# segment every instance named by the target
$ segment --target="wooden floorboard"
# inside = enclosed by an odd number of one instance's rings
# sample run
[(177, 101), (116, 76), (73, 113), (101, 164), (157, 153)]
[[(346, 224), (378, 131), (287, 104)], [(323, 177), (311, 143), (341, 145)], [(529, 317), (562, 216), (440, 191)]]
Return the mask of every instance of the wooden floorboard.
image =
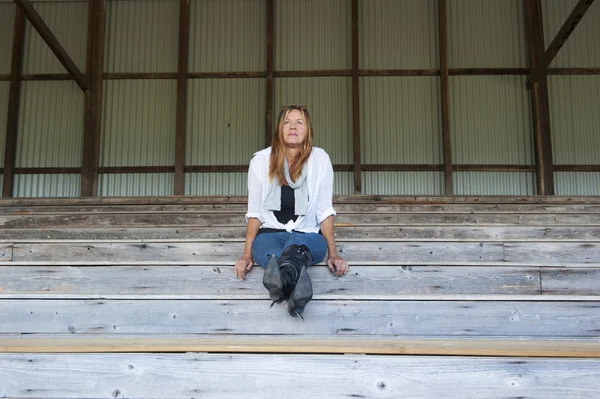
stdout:
[(5, 377), (0, 389), (0, 397), (77, 398), (96, 398), (100, 397), (121, 398), (254, 398), (275, 397), (298, 398), (407, 398), (436, 399), (444, 397), (470, 399), (495, 398), (593, 399), (600, 390), (600, 359), (538, 359), (471, 357), (327, 355), (212, 354), (190, 353), (186, 354), (0, 354), (0, 369)]
[[(46, 298), (50, 297), (71, 298), (124, 298), (129, 297), (199, 299), (264, 299), (267, 292), (262, 284), (263, 271), (259, 266), (249, 273), (243, 282), (234, 276), (233, 266), (105, 266), (83, 267), (48, 266), (0, 266), (0, 298)], [(348, 274), (341, 278), (334, 276), (326, 266), (313, 266), (308, 271), (313, 283), (314, 299), (406, 299), (412, 297), (453, 298), (470, 295), (491, 296), (541, 295), (542, 291), (539, 268), (427, 266), (423, 267), (377, 266), (354, 266)], [(578, 270), (575, 274), (585, 280), (587, 295), (600, 292), (600, 274), (582, 274)], [(571, 278), (571, 284), (576, 284), (577, 279)], [(568, 273), (563, 273), (564, 279), (568, 279)], [(594, 283), (598, 284), (598, 289), (593, 290)]]
[[(124, 214), (116, 213), (95, 215), (91, 214), (39, 215), (0, 215), (0, 228), (6, 229), (19, 228), (67, 229), (89, 227), (153, 227), (157, 226), (174, 227), (186, 227), (201, 226), (226, 227), (245, 226), (244, 214), (237, 212), (225, 212), (221, 213), (163, 214)], [(506, 225), (551, 226), (600, 226), (600, 214), (572, 213), (525, 214), (483, 213), (478, 214), (462, 213), (343, 213), (335, 216), (335, 223), (350, 226), (377, 226), (420, 225), (436, 226), (441, 224), (458, 226), (465, 225)]]
[(284, 303), (270, 307), (270, 300), (262, 300), (137, 300), (0, 300), (0, 334), (180, 334), (210, 334), (323, 335), (379, 335), (435, 337), (451, 336), (460, 337), (478, 337), (597, 338), (600, 333), (600, 301), (564, 302), (504, 301), (408, 301), (316, 300), (309, 302), (304, 313), (304, 319), (290, 317)]
[[(361, 265), (473, 265), (583, 267), (600, 267), (600, 242), (581, 243), (577, 242), (507, 242), (395, 242), (355, 241), (357, 242), (338, 242), (338, 252), (352, 264)], [(229, 242), (179, 242), (123, 243), (116, 241), (107, 243), (102, 242), (88, 243), (24, 243), (0, 246), (5, 261), (12, 261), (12, 265), (111, 265), (150, 264), (161, 265), (233, 265), (243, 250), (243, 243), (233, 244)]]

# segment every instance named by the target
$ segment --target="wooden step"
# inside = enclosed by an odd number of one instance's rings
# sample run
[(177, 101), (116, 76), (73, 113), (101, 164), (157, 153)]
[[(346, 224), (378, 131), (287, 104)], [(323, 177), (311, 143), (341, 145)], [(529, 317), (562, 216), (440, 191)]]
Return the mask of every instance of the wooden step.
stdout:
[[(600, 267), (600, 242), (506, 242), (398, 242), (356, 241), (354, 242), (339, 242), (337, 246), (340, 255), (356, 265), (466, 265), (585, 267)], [(233, 265), (243, 251), (243, 242), (233, 244), (229, 242), (137, 242), (125, 243), (117, 241), (111, 242), (76, 243), (40, 243), (0, 244), (0, 252), (4, 261), (11, 261), (13, 265), (129, 265), (135, 264), (174, 265)]]
[(600, 390), (600, 359), (575, 359), (430, 356), (231, 354), (186, 353), (177, 354), (0, 354), (0, 368), (3, 373), (3, 382), (0, 386), (0, 397), (73, 398), (195, 398), (200, 397), (225, 399), (279, 397), (306, 398), (403, 398), (408, 397), (425, 399), (454, 398), (472, 399), (525, 398), (561, 399), (568, 398), (594, 398)]
[(66, 335), (113, 334), (146, 334), (154, 336), (180, 334), (254, 334), (274, 336), (281, 335), (376, 335), (412, 337), (439, 337), (443, 336), (488, 338), (497, 337), (533, 337), (542, 339), (555, 338), (597, 338), (600, 331), (600, 304), (599, 300), (570, 302), (518, 301), (460, 301), (314, 300), (309, 303), (304, 313), (304, 319), (290, 317), (284, 303), (270, 307), (270, 301), (266, 295), (264, 300), (178, 300), (156, 299), (99, 300), (55, 299), (33, 300), (0, 300), (0, 334), (62, 334)]
[[(459, 241), (474, 241), (478, 242), (493, 241), (580, 241), (600, 241), (600, 226), (575, 226), (561, 227), (493, 225), (477, 226), (420, 226), (404, 225), (366, 226), (337, 223), (335, 229), (337, 241)], [(15, 242), (74, 241), (87, 242), (113, 240), (126, 240), (152, 242), (157, 241), (163, 242), (208, 241), (219, 241), (242, 242), (245, 238), (246, 226), (198, 227), (164, 227), (160, 226), (127, 228), (115, 226), (107, 227), (60, 228), (56, 229), (34, 228), (0, 229), (0, 242)]]

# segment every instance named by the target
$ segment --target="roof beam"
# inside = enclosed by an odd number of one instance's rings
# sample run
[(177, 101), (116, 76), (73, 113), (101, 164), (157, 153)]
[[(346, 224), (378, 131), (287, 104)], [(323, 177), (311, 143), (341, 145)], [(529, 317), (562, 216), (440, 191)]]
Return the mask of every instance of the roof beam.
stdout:
[(527, 80), (527, 87), (530, 88), (535, 82), (539, 81), (541, 77), (546, 75), (548, 67), (566, 41), (590, 6), (595, 0), (579, 0), (579, 1), (557, 34), (548, 48), (540, 58)]
[(73, 78), (79, 87), (85, 92), (87, 88), (87, 85), (85, 77), (81, 72), (43, 20), (31, 4), (29, 0), (14, 0), (18, 7), (22, 10), (26, 17), (45, 42), (46, 42), (50, 49)]

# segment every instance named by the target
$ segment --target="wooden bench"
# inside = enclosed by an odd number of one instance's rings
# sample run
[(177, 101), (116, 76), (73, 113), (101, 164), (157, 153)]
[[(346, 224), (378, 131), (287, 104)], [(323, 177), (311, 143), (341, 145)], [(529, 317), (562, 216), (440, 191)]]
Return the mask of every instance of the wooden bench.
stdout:
[(258, 266), (241, 282), (233, 274), (233, 264), (243, 249), (245, 197), (191, 197), (0, 200), (0, 397), (77, 398), (305, 397), (344, 398), (350, 397), (487, 398), (503, 397), (600, 398), (600, 197), (398, 197), (344, 196), (335, 198), (337, 243), (341, 254), (351, 263), (351, 271), (343, 278), (334, 277), (322, 263), (309, 270), (315, 293), (304, 314), (305, 320), (288, 317), (284, 304), (271, 307)]

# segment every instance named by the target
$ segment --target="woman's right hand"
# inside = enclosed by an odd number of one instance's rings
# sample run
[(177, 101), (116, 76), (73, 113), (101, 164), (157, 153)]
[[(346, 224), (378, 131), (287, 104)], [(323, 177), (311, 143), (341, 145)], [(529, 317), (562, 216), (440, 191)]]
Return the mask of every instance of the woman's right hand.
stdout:
[(234, 270), (235, 274), (240, 280), (244, 280), (246, 273), (250, 271), (254, 265), (254, 263), (251, 255), (245, 254), (235, 262)]

